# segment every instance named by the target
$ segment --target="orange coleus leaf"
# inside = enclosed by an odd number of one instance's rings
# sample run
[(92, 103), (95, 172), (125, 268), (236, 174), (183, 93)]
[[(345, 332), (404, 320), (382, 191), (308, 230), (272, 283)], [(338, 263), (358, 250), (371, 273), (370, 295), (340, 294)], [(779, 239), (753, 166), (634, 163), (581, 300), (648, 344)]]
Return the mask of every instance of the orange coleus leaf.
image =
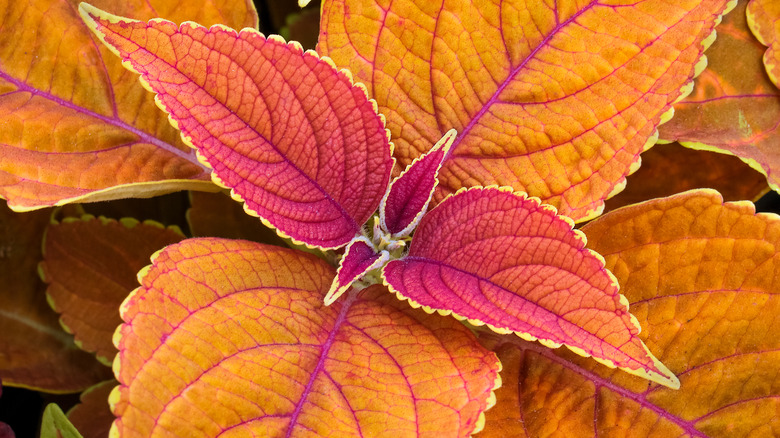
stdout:
[(764, 45), (768, 47), (763, 56), (764, 65), (769, 76), (772, 81), (776, 86), (780, 87), (780, 4), (775, 0), (750, 0), (747, 9), (747, 18), (748, 24), (752, 32), (759, 41)]
[(243, 241), (204, 238), (187, 240), (160, 251), (151, 267), (141, 273), (143, 285), (122, 305), (123, 324), (115, 340), (120, 351), (114, 366), (120, 385), (110, 398), (117, 419), (113, 427), (123, 436), (149, 436), (166, 433), (182, 436), (215, 436), (235, 431), (258, 436), (376, 436), (390, 431), (395, 436), (467, 436), (480, 426), (481, 412), (489, 406), (499, 367), (494, 355), (481, 347), (468, 329), (451, 319), (433, 316), (408, 308), (379, 285), (350, 295), (326, 308), (321, 301), (335, 274), (334, 268), (316, 257), (299, 251)]
[(105, 438), (109, 436), (109, 431), (114, 418), (108, 404), (109, 394), (118, 383), (113, 379), (98, 384), (85, 390), (80, 396), (80, 403), (72, 408), (67, 414), (68, 419), (84, 438)]
[[(75, 1), (32, 0), (3, 2), (0, 21), (0, 197), (7, 199), (12, 208), (19, 211), (76, 201), (94, 201), (135, 196), (147, 197), (184, 188), (213, 189), (208, 173), (154, 104), (153, 100), (109, 52), (98, 44), (78, 15)], [(257, 26), (257, 15), (250, 0), (237, 0), (207, 3), (154, 0), (146, 2), (127, 2), (100, 0), (99, 4), (129, 16), (147, 19), (158, 15), (176, 20), (197, 19), (209, 24), (220, 22), (235, 26)]]
[(0, 291), (0, 377), (5, 385), (26, 387), (51, 392), (77, 392), (111, 377), (110, 369), (98, 362), (93, 356), (78, 349), (74, 343), (73, 337), (62, 330), (59, 324), (57, 315), (46, 302), (45, 286), (38, 276), (37, 266), (41, 259), (41, 245), (44, 231), (49, 223), (50, 211), (40, 211), (16, 214), (3, 205), (0, 208), (0, 277), (4, 281)]
[(585, 239), (581, 232), (573, 230), (571, 220), (555, 214), (554, 208), (505, 190), (489, 188), (466, 190), (448, 198), (424, 217), (415, 233), (408, 255), (399, 260), (390, 261), (383, 269), (383, 276), (393, 292), (417, 306), (466, 319), (473, 323), (484, 324), (501, 333), (514, 332), (528, 340), (539, 340), (546, 346), (556, 348), (563, 344), (579, 354), (672, 387), (680, 386), (676, 377), (650, 353), (638, 337), (639, 325), (631, 314), (614, 278), (603, 266), (603, 260), (585, 247)]
[(658, 144), (642, 154), (642, 166), (638, 171), (628, 177), (626, 189), (616, 196), (606, 201), (606, 210), (610, 211), (620, 207), (656, 198), (668, 196), (696, 188), (712, 188), (718, 190), (726, 200), (756, 200), (769, 190), (765, 176), (734, 156), (702, 150), (688, 148), (676, 143)]
[(67, 218), (61, 223), (48, 226), (43, 246), (43, 260), (40, 269), (43, 280), (49, 284), (46, 291), (53, 308), (61, 315), (60, 322), (69, 332), (74, 334), (76, 342), (81, 348), (89, 352), (96, 352), (98, 359), (109, 365), (117, 351), (112, 343), (112, 336), (117, 326), (121, 323), (118, 308), (127, 295), (137, 287), (137, 272), (148, 264), (149, 257), (156, 251), (167, 245), (180, 241), (184, 237), (178, 228), (166, 228), (154, 222), (140, 223), (136, 220), (127, 218), (120, 221), (85, 216), (79, 219)]
[(84, 19), (108, 46), (125, 61), (124, 65), (141, 74), (142, 82), (155, 92), (162, 107), (168, 112), (187, 143), (193, 145), (214, 170), (213, 177), (219, 184), (231, 189), (235, 198), (244, 202), (248, 210), (296, 241), (323, 248), (341, 247), (352, 239), (377, 208), (388, 184), (393, 163), (388, 135), (374, 103), (367, 98), (364, 86), (353, 85), (349, 73), (336, 70), (328, 60), (321, 59), (313, 52), (304, 52), (298, 43), (285, 44), (279, 36), (267, 38), (250, 28), (240, 32), (221, 26), (206, 28), (190, 23), (179, 26), (163, 20), (140, 22), (111, 15), (83, 3), (80, 7)]
[[(613, 271), (643, 328), (642, 339), (681, 380), (680, 390), (674, 391), (596, 365), (571, 355), (556, 353), (519, 340), (496, 349), (504, 364), (504, 390), (497, 391), (498, 405), (487, 412), (486, 436), (546, 436), (553, 431), (568, 437), (652, 436), (671, 437), (755, 437), (776, 436), (780, 426), (777, 410), (780, 387), (778, 368), (780, 339), (777, 335), (780, 295), (780, 218), (772, 214), (756, 214), (750, 202), (723, 203), (722, 198), (712, 190), (698, 190), (617, 210), (583, 227), (591, 247), (605, 256), (606, 266)], [(520, 422), (525, 431), (516, 432)]]
[(567, 1), (547, 2), (516, 0), (500, 3), (460, 0), (429, 2), (397, 1), (386, 3), (361, 0), (324, 0), (318, 49), (340, 66), (348, 67), (359, 81), (364, 82), (386, 117), (396, 145), (395, 155), (404, 167), (431, 147), (451, 127), (460, 132), (441, 171), (438, 200), (462, 187), (497, 184), (530, 193), (578, 221), (599, 215), (605, 199), (624, 188), (625, 176), (637, 168), (639, 154), (655, 142), (656, 125), (669, 118), (672, 103), (689, 90), (687, 83), (706, 64), (699, 62), (718, 18), (728, 7), (726, 0), (644, 1), (612, 6), (595, 1), (579, 2)]
[(697, 78), (693, 93), (684, 100), (675, 105), (675, 117), (668, 123), (659, 128), (660, 138), (669, 141), (678, 141), (688, 147), (707, 150), (735, 155), (766, 175), (769, 185), (776, 190), (780, 190), (780, 176), (777, 171), (780, 167), (780, 93), (767, 77), (762, 64), (762, 55), (765, 49), (749, 32), (745, 12), (746, 2), (739, 3), (736, 9), (725, 17), (718, 29), (718, 39), (707, 52), (708, 68)]

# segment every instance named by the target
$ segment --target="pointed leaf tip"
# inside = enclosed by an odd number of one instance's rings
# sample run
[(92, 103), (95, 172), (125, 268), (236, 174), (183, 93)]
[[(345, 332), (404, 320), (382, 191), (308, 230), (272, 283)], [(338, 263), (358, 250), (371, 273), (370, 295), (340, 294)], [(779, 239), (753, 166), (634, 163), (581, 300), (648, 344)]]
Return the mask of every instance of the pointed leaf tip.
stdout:
[(325, 306), (329, 306), (348, 290), (353, 283), (370, 271), (376, 269), (381, 266), (389, 260), (389, 255), (387, 251), (376, 252), (376, 249), (366, 237), (361, 236), (354, 239), (349, 243), (341, 260), (340, 260), (337, 272), (330, 289), (324, 299)]
[(405, 258), (389, 262), (382, 272), (391, 290), (420, 306), (486, 324), (500, 332), (513, 331), (526, 339), (540, 340), (546, 346), (566, 345), (577, 353), (673, 388), (680, 386), (677, 378), (649, 352), (638, 336), (639, 327), (627, 308), (627, 301), (619, 294), (616, 280), (604, 267), (602, 258), (584, 247), (585, 239), (581, 232), (572, 229), (572, 222), (556, 215), (553, 208), (505, 189), (482, 188), (466, 190), (448, 198), (424, 217), (413, 238), (409, 253)]
[(430, 151), (414, 160), (391, 184), (380, 205), (380, 218), (383, 229), (395, 237), (406, 237), (413, 231), (426, 211), (438, 184), (438, 173), (457, 135), (457, 131), (453, 129), (445, 134), (434, 146)]
[(154, 20), (147, 23), (119, 18), (84, 4), (81, 9), (91, 27), (111, 49), (121, 57), (128, 68), (140, 74), (142, 83), (155, 93), (157, 102), (170, 116), (171, 122), (180, 130), (184, 142), (197, 149), (198, 153), (213, 170), (212, 178), (217, 184), (230, 189), (234, 198), (245, 203), (248, 210), (278, 230), (279, 234), (310, 246), (333, 248), (347, 244), (376, 210), (387, 188), (393, 164), (389, 140), (384, 124), (362, 86), (353, 84), (349, 74), (338, 70), (327, 60), (275, 36), (266, 37), (250, 28), (237, 32), (221, 25), (207, 29), (190, 22), (178, 27), (170, 22)]

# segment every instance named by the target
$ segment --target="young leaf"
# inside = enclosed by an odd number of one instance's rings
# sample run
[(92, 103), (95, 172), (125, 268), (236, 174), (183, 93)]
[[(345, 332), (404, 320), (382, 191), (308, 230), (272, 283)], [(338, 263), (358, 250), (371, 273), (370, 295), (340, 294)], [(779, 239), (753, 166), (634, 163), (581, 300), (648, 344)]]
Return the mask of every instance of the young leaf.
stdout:
[(376, 436), (391, 430), (394, 436), (467, 436), (480, 426), (481, 412), (489, 406), (499, 367), (494, 355), (481, 347), (468, 329), (453, 320), (427, 315), (402, 304), (378, 285), (324, 307), (322, 299), (335, 273), (332, 267), (315, 256), (298, 251), (244, 241), (216, 239), (190, 239), (162, 250), (142, 275), (142, 286), (123, 303), (122, 315), (126, 323), (117, 331), (118, 356), (114, 366), (120, 385), (111, 396), (112, 408), (117, 418), (114, 427), (119, 433), (149, 436), (165, 432), (182, 436), (217, 436), (237, 429), (256, 436), (296, 436), (300, 434), (343, 436)]
[[(605, 255), (606, 266), (614, 272), (644, 329), (640, 336), (680, 378), (681, 387), (676, 392), (594, 364), (563, 351), (553, 351), (519, 340), (510, 345), (499, 339), (497, 351), (503, 363), (504, 386), (497, 391), (498, 404), (486, 413), (485, 438), (511, 436), (547, 436), (554, 430), (563, 436), (591, 437), (646, 436), (709, 438), (762, 437), (776, 435), (780, 422), (777, 412), (780, 383), (777, 365), (780, 358), (780, 339), (776, 335), (780, 302), (780, 217), (755, 213), (749, 202), (725, 203), (715, 191), (699, 190), (614, 211), (584, 227), (590, 247)], [(519, 422), (526, 431), (515, 432)]]
[(773, 83), (780, 88), (780, 4), (775, 0), (751, 0), (747, 7), (747, 18), (748, 24), (752, 32), (759, 41), (767, 47), (763, 60), (768, 74)]
[(41, 277), (49, 285), (46, 291), (53, 308), (61, 315), (60, 322), (69, 332), (74, 334), (77, 343), (84, 351), (95, 352), (101, 362), (110, 365), (116, 353), (112, 340), (113, 333), (121, 322), (118, 310), (120, 304), (137, 285), (137, 272), (148, 264), (149, 257), (156, 251), (165, 246), (182, 240), (184, 236), (178, 228), (165, 228), (157, 223), (149, 222), (140, 223), (132, 218), (119, 221), (86, 216), (80, 219), (68, 218), (62, 223), (53, 224), (48, 227), (43, 246), (43, 261), (40, 266)]
[(110, 393), (118, 383), (117, 381), (112, 379), (98, 384), (85, 390), (80, 396), (80, 403), (71, 409), (67, 414), (68, 419), (84, 438), (105, 438), (109, 436), (110, 427), (114, 420), (114, 417), (109, 407), (108, 401)]
[(0, 291), (0, 375), (5, 385), (19, 386), (57, 393), (77, 392), (111, 377), (111, 370), (97, 361), (93, 356), (78, 349), (72, 336), (63, 331), (59, 324), (57, 315), (46, 301), (45, 286), (39, 277), (36, 269), (42, 257), (41, 246), (44, 231), (49, 223), (51, 211), (40, 211), (17, 214), (0, 204), (0, 278), (4, 280)]
[(375, 246), (365, 237), (361, 236), (354, 239), (349, 243), (342, 258), (341, 258), (337, 272), (330, 289), (324, 299), (325, 305), (330, 305), (349, 289), (352, 284), (368, 272), (381, 266), (389, 260), (389, 253), (386, 251), (377, 252)]
[(45, 408), (41, 422), (41, 438), (83, 438), (76, 428), (72, 425), (59, 406), (55, 403), (51, 403)]
[(708, 68), (697, 78), (693, 93), (684, 100), (675, 105), (675, 117), (668, 123), (659, 128), (660, 138), (666, 141), (678, 141), (687, 147), (708, 150), (735, 155), (767, 176), (768, 183), (775, 190), (780, 190), (780, 178), (777, 171), (780, 165), (780, 92), (767, 77), (762, 64), (762, 58), (765, 48), (750, 34), (745, 13), (746, 2), (739, 3), (736, 9), (724, 17), (724, 21), (718, 28), (718, 39), (707, 52)]
[[(12, 209), (20, 211), (77, 201), (95, 201), (135, 196), (146, 197), (187, 188), (212, 190), (214, 186), (208, 180), (208, 173), (154, 105), (153, 100), (107, 50), (96, 43), (71, 1), (30, 0), (4, 2), (0, 25), (0, 181), (0, 197), (7, 199)], [(220, 22), (235, 26), (257, 26), (257, 16), (251, 2), (246, 0), (201, 3), (155, 0), (148, 2), (110, 2), (116, 12), (147, 19), (158, 15), (175, 20), (199, 19), (209, 24)]]
[(674, 375), (650, 353), (638, 337), (639, 325), (628, 311), (627, 302), (618, 292), (617, 281), (604, 267), (601, 257), (585, 248), (585, 238), (579, 231), (573, 230), (571, 221), (555, 214), (554, 208), (505, 190), (488, 188), (462, 191), (446, 200), (424, 217), (414, 236), (408, 256), (385, 265), (383, 274), (392, 291), (416, 305), (488, 326), (499, 332), (515, 332), (525, 339), (541, 341), (544, 345), (555, 348), (564, 344), (577, 353), (671, 387), (677, 387), (679, 383)]
[(107, 46), (124, 60), (124, 65), (141, 75), (142, 83), (157, 94), (157, 100), (181, 132), (185, 143), (197, 148), (203, 159), (214, 169), (213, 178), (218, 184), (230, 188), (235, 198), (244, 201), (248, 210), (296, 241), (323, 248), (334, 248), (347, 244), (375, 211), (386, 190), (393, 164), (388, 136), (374, 102), (368, 100), (364, 86), (353, 85), (349, 73), (337, 71), (328, 60), (318, 58), (314, 52), (304, 52), (297, 43), (286, 44), (278, 37), (266, 38), (255, 30), (245, 29), (238, 32), (220, 25), (208, 29), (187, 22), (180, 27), (163, 20), (152, 20), (147, 23), (114, 16), (82, 3), (80, 7), (83, 18)]
[(704, 67), (701, 57), (719, 15), (734, 5), (737, 0), (649, 0), (612, 6), (594, 0), (583, 2), (548, 2), (512, 0), (499, 3), (482, 1), (378, 2), (360, 0), (323, 0), (319, 51), (340, 66), (347, 67), (365, 84), (387, 118), (396, 146), (395, 156), (404, 167), (427, 150), (450, 128), (460, 132), (442, 169), (437, 201), (462, 187), (497, 184), (530, 193), (557, 207), (561, 213), (580, 221), (600, 214), (604, 200), (624, 188), (625, 176), (638, 167), (639, 154), (655, 142), (656, 126), (671, 115), (671, 105), (685, 92), (692, 77)]
[(444, 161), (457, 134), (456, 130), (450, 130), (437, 143), (431, 150), (414, 161), (391, 184), (381, 203), (379, 212), (382, 228), (394, 237), (406, 237), (413, 231), (426, 211), (433, 195), (434, 190), (438, 184), (438, 173)]

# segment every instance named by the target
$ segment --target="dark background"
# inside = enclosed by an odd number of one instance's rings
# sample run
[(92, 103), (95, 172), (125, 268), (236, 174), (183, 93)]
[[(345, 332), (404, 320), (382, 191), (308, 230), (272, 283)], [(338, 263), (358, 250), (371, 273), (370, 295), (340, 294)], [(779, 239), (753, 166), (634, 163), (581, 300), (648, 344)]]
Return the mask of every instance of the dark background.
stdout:
[[(79, 402), (79, 394), (54, 395), (20, 388), (3, 386), (0, 401), (0, 421), (9, 424), (18, 438), (38, 437), (40, 420), (44, 407), (50, 403), (57, 403), (65, 412)], [(260, 31), (266, 34), (282, 34), (285, 38), (299, 40), (305, 48), (313, 49), (316, 41), (317, 29), (316, 16), (319, 10), (319, 1), (314, 0), (302, 13), (295, 0), (255, 0), (260, 22)], [(187, 193), (175, 193), (150, 200), (128, 200), (84, 205), (85, 209), (91, 214), (117, 218), (131, 216), (141, 219), (152, 219), (167, 225), (177, 224), (188, 235), (188, 226), (183, 217), (189, 204)], [(757, 211), (780, 213), (780, 195), (771, 191), (756, 203)], [(290, 17), (300, 12), (303, 19)], [(143, 212), (140, 218), (136, 212)], [(0, 438), (4, 438), (1, 429)]]

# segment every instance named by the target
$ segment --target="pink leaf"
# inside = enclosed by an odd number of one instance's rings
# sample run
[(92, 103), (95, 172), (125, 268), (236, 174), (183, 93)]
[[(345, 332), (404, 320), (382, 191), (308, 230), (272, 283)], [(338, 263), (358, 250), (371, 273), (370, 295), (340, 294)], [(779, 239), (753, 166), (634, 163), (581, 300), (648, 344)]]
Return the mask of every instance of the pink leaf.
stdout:
[(438, 182), (438, 173), (457, 135), (456, 130), (449, 130), (428, 153), (418, 158), (408, 166), (404, 172), (392, 182), (388, 191), (380, 205), (380, 217), (383, 228), (395, 237), (404, 237), (410, 235), (426, 211)]
[(679, 387), (678, 379), (649, 352), (638, 336), (639, 328), (635, 318), (628, 313), (627, 302), (619, 293), (616, 280), (604, 267), (602, 257), (585, 248), (584, 234), (572, 229), (572, 220), (556, 215), (554, 207), (541, 204), (538, 199), (495, 188), (482, 188), (462, 191), (446, 200), (424, 217), (414, 236), (408, 256), (388, 263), (382, 272), (392, 291), (429, 311), (455, 315), (477, 324), (488, 324), (490, 328), (502, 333), (513, 332), (528, 340), (539, 339), (544, 345), (556, 348), (563, 344), (578, 353), (670, 387)]
[(387, 188), (393, 163), (387, 131), (373, 101), (368, 100), (364, 86), (353, 84), (349, 73), (336, 70), (329, 60), (321, 59), (313, 52), (304, 52), (298, 43), (286, 44), (279, 36), (266, 37), (251, 28), (237, 32), (224, 26), (202, 27), (193, 23), (185, 23), (180, 27), (165, 20), (152, 20), (147, 23), (114, 16), (82, 3), (80, 7), (83, 18), (109, 48), (122, 57), (125, 66), (141, 75), (142, 83), (155, 92), (160, 106), (169, 113), (172, 123), (182, 131), (182, 136), (214, 170), (212, 177), (217, 183), (232, 190), (233, 197), (244, 202), (248, 210), (296, 241), (323, 248), (339, 247), (349, 242), (376, 210)]
[(324, 300), (326, 305), (330, 305), (349, 289), (351, 285), (366, 273), (381, 266), (389, 260), (389, 253), (386, 251), (377, 252), (375, 248), (366, 237), (361, 236), (353, 239), (347, 247), (344, 255), (340, 262), (336, 277), (334, 279), (330, 289)]

